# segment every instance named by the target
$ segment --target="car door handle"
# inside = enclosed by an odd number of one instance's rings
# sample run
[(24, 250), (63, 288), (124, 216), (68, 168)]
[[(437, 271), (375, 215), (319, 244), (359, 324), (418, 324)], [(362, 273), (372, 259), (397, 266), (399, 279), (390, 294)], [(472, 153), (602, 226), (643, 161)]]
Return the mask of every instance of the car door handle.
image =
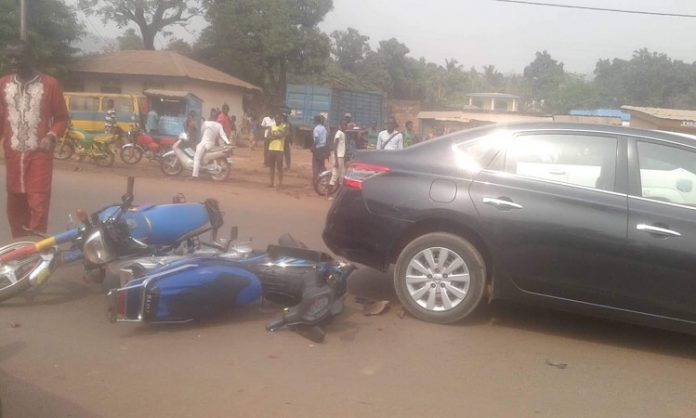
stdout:
[(484, 197), (481, 201), (485, 204), (489, 204), (498, 208), (515, 209), (521, 209), (524, 207), (521, 205), (508, 200), (488, 197)]
[(676, 231), (651, 225), (643, 224), (637, 224), (636, 228), (637, 230), (647, 232), (651, 234), (659, 235), (669, 237), (680, 237), (682, 234)]
[(549, 174), (556, 175), (565, 175), (566, 173), (566, 171), (561, 169), (551, 169), (549, 172)]

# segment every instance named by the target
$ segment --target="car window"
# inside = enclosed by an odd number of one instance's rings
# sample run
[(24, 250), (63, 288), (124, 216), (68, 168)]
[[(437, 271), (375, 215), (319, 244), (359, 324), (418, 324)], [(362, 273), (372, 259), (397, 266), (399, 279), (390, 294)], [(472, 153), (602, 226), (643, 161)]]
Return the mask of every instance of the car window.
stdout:
[(99, 97), (94, 97), (72, 96), (69, 101), (69, 111), (86, 111), (99, 112)]
[(696, 206), (696, 153), (675, 147), (640, 141), (637, 143), (642, 197), (654, 200)]
[(517, 137), (511, 142), (505, 155), (505, 170), (512, 173), (529, 177), (555, 181), (581, 186), (595, 188), (603, 190), (614, 190), (616, 165), (617, 138), (605, 136), (577, 134), (525, 134)]
[(453, 144), (453, 148), (458, 166), (468, 171), (479, 171), (482, 167), (487, 167), (491, 160), (500, 150), (504, 149), (511, 137), (509, 131), (501, 130), (497, 130), (484, 136)]

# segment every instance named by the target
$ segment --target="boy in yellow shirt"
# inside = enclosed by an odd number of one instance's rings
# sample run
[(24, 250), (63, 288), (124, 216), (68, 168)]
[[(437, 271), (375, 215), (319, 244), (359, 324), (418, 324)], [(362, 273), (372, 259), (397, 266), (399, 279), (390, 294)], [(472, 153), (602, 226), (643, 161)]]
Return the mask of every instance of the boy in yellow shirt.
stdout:
[(274, 187), (275, 173), (278, 172), (278, 188), (282, 187), (283, 173), (283, 163), (285, 142), (288, 134), (288, 130), (287, 115), (277, 115), (275, 119), (276, 123), (270, 130), (270, 140), (268, 146), (268, 154), (270, 173), (270, 183), (269, 187)]

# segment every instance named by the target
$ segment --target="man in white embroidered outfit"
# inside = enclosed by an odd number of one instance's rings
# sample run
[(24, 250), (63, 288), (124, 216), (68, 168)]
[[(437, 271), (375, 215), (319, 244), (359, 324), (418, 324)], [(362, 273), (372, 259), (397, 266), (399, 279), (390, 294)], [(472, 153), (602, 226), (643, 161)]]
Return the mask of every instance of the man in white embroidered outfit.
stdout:
[(21, 41), (8, 43), (6, 50), (6, 61), (11, 73), (0, 80), (0, 134), (4, 143), (6, 166), (7, 215), (13, 237), (27, 236), (29, 231), (46, 232), (47, 228), (50, 199), (53, 163), (52, 153), (56, 139), (62, 136), (66, 129), (69, 115), (64, 100), (62, 90), (57, 80), (34, 69), (31, 49), (28, 43)]

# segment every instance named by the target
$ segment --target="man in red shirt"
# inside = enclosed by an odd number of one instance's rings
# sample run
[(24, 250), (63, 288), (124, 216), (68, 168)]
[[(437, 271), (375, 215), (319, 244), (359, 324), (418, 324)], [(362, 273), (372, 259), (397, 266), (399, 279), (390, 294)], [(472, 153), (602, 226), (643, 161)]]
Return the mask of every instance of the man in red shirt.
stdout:
[(69, 115), (65, 103), (61, 87), (56, 79), (37, 71), (33, 66), (32, 48), (25, 41), (10, 42), (6, 48), (6, 59), (11, 73), (0, 80), (0, 134), (4, 143), (6, 166), (7, 215), (13, 237), (27, 236), (32, 231), (45, 233), (47, 229), (53, 166), (53, 150), (57, 138), (62, 137), (67, 127)]
[(226, 103), (222, 105), (221, 111), (218, 115), (217, 122), (221, 124), (227, 138), (232, 139), (232, 122), (229, 116), (229, 107)]

